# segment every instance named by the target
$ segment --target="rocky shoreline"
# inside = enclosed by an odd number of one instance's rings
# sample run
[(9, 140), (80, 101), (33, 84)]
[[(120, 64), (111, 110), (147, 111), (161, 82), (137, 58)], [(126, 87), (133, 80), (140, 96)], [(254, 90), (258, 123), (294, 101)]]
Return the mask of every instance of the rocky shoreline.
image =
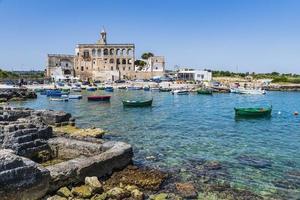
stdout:
[(20, 101), (28, 99), (33, 99), (37, 98), (37, 96), (35, 92), (31, 90), (24, 88), (12, 88), (10, 89), (0, 89), (0, 103), (4, 102), (13, 101)]
[[(230, 174), (225, 164), (215, 160), (191, 159), (179, 169), (169, 169), (165, 171), (133, 165), (133, 151), (131, 145), (123, 142), (106, 141), (101, 138), (105, 131), (97, 128), (83, 129), (75, 127), (75, 119), (67, 112), (48, 110), (35, 110), (27, 108), (15, 108), (3, 105), (0, 109), (0, 191), (1, 199), (8, 200), (30, 199), (57, 200), (117, 200), (121, 199), (134, 200), (171, 200), (194, 199), (212, 200), (219, 199), (255, 200), (266, 199), (288, 199), (282, 194), (277, 194), (264, 197), (247, 190), (232, 187), (229, 182), (220, 180), (231, 180)], [(272, 163), (265, 159), (248, 156), (240, 156), (236, 158), (240, 163), (257, 168), (264, 168), (271, 167)], [(282, 180), (277, 180), (276, 184), (287, 185), (291, 188), (299, 188), (299, 172), (291, 172), (288, 176), (293, 178), (293, 185)], [(186, 173), (187, 169), (192, 175), (183, 179), (179, 177)]]

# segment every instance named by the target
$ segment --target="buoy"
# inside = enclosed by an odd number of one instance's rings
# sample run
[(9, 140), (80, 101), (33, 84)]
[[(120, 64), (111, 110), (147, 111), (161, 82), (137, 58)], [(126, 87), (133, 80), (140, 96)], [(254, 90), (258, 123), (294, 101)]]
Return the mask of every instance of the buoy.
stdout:
[(296, 111), (295, 110), (294, 115), (298, 115), (300, 114)]
[(280, 115), (281, 113), (279, 110), (278, 114)]

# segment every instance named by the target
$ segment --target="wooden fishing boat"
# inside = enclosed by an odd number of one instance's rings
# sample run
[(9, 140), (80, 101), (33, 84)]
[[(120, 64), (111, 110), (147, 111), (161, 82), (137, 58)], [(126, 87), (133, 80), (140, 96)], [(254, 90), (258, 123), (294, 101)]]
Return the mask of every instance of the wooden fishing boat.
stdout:
[(161, 89), (158, 87), (153, 87), (152, 86), (151, 91), (159, 91)]
[(82, 95), (62, 95), (61, 97), (63, 98), (74, 99), (82, 99)]
[(111, 96), (89, 96), (87, 97), (88, 101), (110, 101)]
[(126, 89), (126, 86), (119, 86), (118, 89), (122, 90)]
[(123, 106), (130, 107), (143, 107), (152, 106), (153, 99), (150, 100), (142, 101), (126, 100), (122, 101), (123, 102)]
[(188, 95), (189, 93), (189, 91), (187, 90), (173, 90), (172, 92), (173, 96), (174, 94), (181, 95)]
[(114, 90), (114, 88), (110, 86), (106, 86), (108, 87), (105, 87), (105, 91), (108, 92), (113, 92)]
[(211, 95), (213, 94), (213, 91), (208, 89), (199, 89), (198, 91), (197, 89), (197, 94)]
[(159, 92), (170, 92), (173, 91), (169, 88), (161, 88), (160, 87)]
[(90, 91), (96, 91), (98, 89), (95, 87), (89, 87), (85, 90)]
[(261, 107), (245, 108), (234, 108), (236, 117), (237, 116), (248, 117), (264, 117), (271, 116), (272, 108), (272, 106), (270, 107), (265, 108)]
[(50, 101), (68, 101), (68, 98), (50, 98)]
[(150, 91), (150, 87), (148, 86), (146, 86), (142, 88), (144, 89), (142, 90), (146, 91)]
[(142, 90), (143, 88), (144, 87), (134, 86), (129, 86), (128, 85), (127, 90)]
[(80, 87), (75, 87), (71, 89), (73, 90), (71, 91), (76, 92), (81, 92), (82, 91)]

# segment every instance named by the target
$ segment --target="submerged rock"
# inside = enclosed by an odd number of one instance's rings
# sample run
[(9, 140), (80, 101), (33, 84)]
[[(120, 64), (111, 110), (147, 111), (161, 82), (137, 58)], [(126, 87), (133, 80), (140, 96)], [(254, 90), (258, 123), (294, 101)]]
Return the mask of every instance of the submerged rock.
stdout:
[(272, 162), (266, 159), (258, 157), (245, 155), (244, 155), (237, 157), (237, 161), (238, 160), (240, 164), (251, 166), (257, 168), (264, 168), (271, 167), (272, 163)]
[(158, 190), (165, 179), (166, 179), (167, 175), (159, 171), (151, 169), (140, 169), (136, 167), (130, 166), (119, 172), (112, 173), (114, 174), (106, 181), (105, 187), (108, 187), (119, 186), (120, 182), (126, 185), (135, 185), (139, 187), (140, 188), (150, 190)]
[(180, 195), (181, 196), (184, 198), (196, 198), (197, 196), (197, 191), (193, 184), (191, 183), (176, 183), (175, 186), (177, 191)]
[(54, 127), (53, 130), (56, 134), (62, 135), (68, 137), (78, 138), (79, 139), (87, 137), (100, 138), (105, 134), (105, 131), (99, 128), (89, 128), (83, 129), (75, 127), (75, 126), (68, 125), (66, 126)]

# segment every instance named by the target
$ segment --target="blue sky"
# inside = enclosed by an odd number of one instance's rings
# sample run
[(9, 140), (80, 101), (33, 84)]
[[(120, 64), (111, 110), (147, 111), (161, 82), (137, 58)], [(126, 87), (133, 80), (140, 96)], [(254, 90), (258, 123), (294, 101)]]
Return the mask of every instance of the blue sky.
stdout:
[(150, 51), (158, 55), (165, 55), (168, 69), (174, 69), (174, 65), (187, 66), (201, 69), (205, 68), (246, 72), (269, 72), (276, 71), (283, 72), (300, 73), (300, 1), (296, 0), (154, 0), (147, 1), (142, 0), (28, 0), (0, 0), (0, 67), (6, 69), (22, 70), (35, 69), (44, 69), (46, 62), (46, 53), (58, 53), (73, 54), (76, 43), (93, 43), (98, 39), (100, 30), (104, 25), (108, 33), (108, 43), (136, 43), (136, 57), (140, 56), (142, 52)]

